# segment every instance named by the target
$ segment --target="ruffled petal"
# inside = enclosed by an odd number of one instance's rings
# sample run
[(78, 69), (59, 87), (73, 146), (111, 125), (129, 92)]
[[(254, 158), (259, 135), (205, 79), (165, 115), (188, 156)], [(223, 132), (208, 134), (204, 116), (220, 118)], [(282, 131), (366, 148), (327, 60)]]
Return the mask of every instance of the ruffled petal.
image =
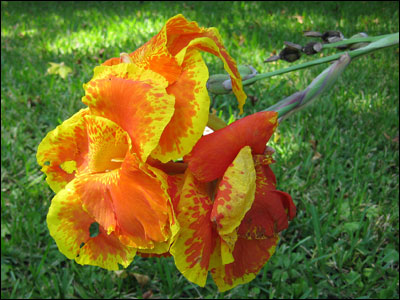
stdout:
[(70, 259), (75, 259), (78, 263), (98, 266), (110, 270), (118, 270), (118, 264), (127, 267), (133, 259), (136, 253), (136, 249), (123, 245), (116, 236), (112, 233), (108, 235), (100, 225), (97, 237), (90, 237), (90, 226), (97, 221), (84, 210), (83, 211), (81, 199), (77, 196), (75, 185), (73, 179), (64, 189), (60, 190), (52, 200), (47, 217), (47, 222), (50, 233), (56, 242), (59, 249), (62, 253)]
[(247, 145), (251, 147), (253, 154), (263, 154), (267, 142), (273, 133), (277, 125), (277, 112), (259, 112), (234, 122), (228, 126), (202, 137), (194, 147), (190, 153), (183, 158), (189, 164), (189, 168), (199, 181), (211, 181), (215, 179), (220, 178), (242, 148)]
[(200, 28), (196, 22), (188, 22), (182, 15), (178, 15), (168, 20), (165, 26), (166, 28), (168, 40), (167, 46), (170, 53), (177, 58), (179, 64), (185, 59), (186, 51), (190, 49), (195, 49), (213, 54), (221, 59), (224, 65), (225, 70), (228, 72), (231, 78), (233, 91), (237, 98), (239, 105), (240, 113), (243, 113), (242, 109), (246, 99), (246, 96), (243, 90), (240, 73), (239, 74), (235, 60), (230, 56), (223, 45), (221, 36), (216, 28)]
[(167, 92), (175, 97), (175, 109), (173, 117), (166, 127), (163, 132), (157, 148), (153, 151), (152, 156), (163, 162), (178, 159), (189, 153), (202, 134), (207, 123), (210, 101), (206, 85), (208, 78), (208, 70), (201, 56), (198, 51), (191, 51), (187, 55), (182, 65), (182, 72), (178, 80), (167, 88)]
[[(181, 73), (181, 66), (186, 58), (186, 52), (191, 49), (195, 49), (211, 53), (217, 56), (223, 61), (224, 67), (231, 77), (232, 83), (232, 89), (238, 100), (240, 112), (243, 112), (242, 108), (246, 100), (246, 96), (243, 90), (240, 74), (237, 69), (236, 62), (229, 55), (223, 45), (221, 36), (216, 28), (200, 28), (196, 22), (189, 22), (180, 14), (169, 19), (159, 33), (146, 43), (135, 51), (129, 55), (134, 63), (164, 76), (168, 81), (171, 84), (177, 80)], [(112, 58), (102, 65), (114, 65), (123, 61), (119, 58)]]
[(171, 247), (170, 252), (174, 257), (176, 266), (181, 273), (189, 280), (201, 286), (205, 285), (208, 273), (210, 257), (215, 248), (216, 240), (218, 237), (210, 219), (212, 208), (212, 203), (210, 198), (207, 184), (198, 182), (188, 170), (185, 174), (185, 179), (179, 202), (176, 206), (175, 211), (180, 228), (177, 238)]
[(89, 113), (89, 109), (82, 109), (77, 113), (47, 134), (38, 147), (37, 154), (37, 158), (38, 164), (42, 166), (42, 170), (47, 176), (46, 180), (51, 188), (56, 193), (59, 191), (76, 176), (76, 171), (83, 168), (87, 165), (86, 158), (88, 150), (87, 134), (85, 121), (84, 117)]
[(154, 253), (162, 253), (168, 251), (169, 245), (179, 228), (175, 221), (171, 202), (167, 192), (167, 176), (161, 172), (141, 162), (133, 155), (128, 153), (120, 169), (104, 173), (83, 174), (69, 182), (70, 198), (75, 197), (81, 204), (84, 211), (105, 230), (106, 234), (115, 233), (124, 245), (137, 248), (154, 249)]
[[(160, 76), (155, 76), (153, 81), (151, 81), (151, 75), (149, 70), (143, 77), (143, 81), (119, 78), (111, 74), (103, 78), (91, 80), (88, 84), (84, 85), (86, 92), (86, 96), (82, 99), (84, 103), (88, 105), (92, 114), (104, 117), (116, 123), (129, 134), (134, 152), (138, 154), (142, 161), (146, 161), (148, 156), (158, 144), (161, 135), (165, 127), (169, 122), (173, 114), (175, 101), (173, 96), (167, 94), (165, 89), (167, 82)], [(120, 65), (100, 68), (121, 69)], [(142, 70), (135, 68), (133, 64), (120, 64), (131, 66), (135, 70)]]
[(242, 238), (238, 238), (233, 254), (234, 262), (226, 265), (211, 269), (211, 272), (213, 279), (217, 286), (219, 291), (222, 292), (229, 290), (240, 284), (244, 284), (249, 282), (255, 278), (257, 274), (273, 254), (279, 239), (277, 235), (270, 238), (259, 240), (254, 240)]

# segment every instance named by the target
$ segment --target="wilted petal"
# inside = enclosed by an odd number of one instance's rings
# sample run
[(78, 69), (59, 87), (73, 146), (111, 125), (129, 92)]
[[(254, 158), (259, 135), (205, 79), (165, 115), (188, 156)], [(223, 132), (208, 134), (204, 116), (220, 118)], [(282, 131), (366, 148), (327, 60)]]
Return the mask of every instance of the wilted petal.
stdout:
[(256, 113), (234, 122), (228, 126), (202, 137), (195, 146), (189, 155), (185, 155), (184, 160), (189, 163), (189, 168), (197, 178), (202, 181), (211, 181), (217, 178), (220, 178), (239, 152), (245, 146), (250, 146), (253, 154), (263, 154), (267, 142), (273, 133), (277, 125), (277, 113), (269, 111), (267, 112), (260, 112)]
[(176, 239), (171, 247), (170, 252), (174, 257), (177, 268), (187, 279), (201, 286), (205, 285), (208, 273), (210, 257), (215, 248), (216, 242), (218, 236), (210, 220), (212, 205), (208, 190), (209, 188), (208, 184), (202, 183), (196, 180), (188, 170), (185, 174), (185, 179), (179, 202), (175, 208), (176, 217), (180, 226), (180, 230)]
[(47, 218), (47, 222), (50, 233), (56, 242), (59, 249), (62, 253), (70, 259), (74, 259), (79, 263), (93, 265), (112, 270), (118, 270), (118, 264), (127, 267), (133, 259), (136, 253), (136, 249), (128, 247), (122, 244), (116, 236), (112, 233), (108, 235), (100, 225), (98, 235), (94, 237), (90, 237), (90, 226), (97, 221), (83, 210), (81, 199), (76, 196), (76, 188), (73, 180), (65, 188), (58, 192), (52, 200)]

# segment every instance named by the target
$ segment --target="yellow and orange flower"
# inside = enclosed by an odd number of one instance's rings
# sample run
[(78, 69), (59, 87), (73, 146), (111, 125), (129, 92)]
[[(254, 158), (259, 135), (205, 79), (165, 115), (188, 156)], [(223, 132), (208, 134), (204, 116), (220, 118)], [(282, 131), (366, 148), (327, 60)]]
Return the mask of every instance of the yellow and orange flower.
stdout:
[[(120, 264), (126, 267), (132, 260), (137, 251), (153, 254), (166, 253), (178, 229), (168, 192), (168, 176), (161, 169), (154, 166), (180, 158), (189, 153), (202, 134), (208, 120), (209, 98), (206, 86), (208, 71), (199, 51), (209, 52), (220, 57), (232, 80), (233, 90), (237, 97), (241, 110), (245, 99), (236, 65), (223, 46), (218, 31), (214, 28), (199, 28), (195, 22), (189, 22), (180, 14), (170, 19), (159, 33), (148, 42), (131, 54), (122, 54), (120, 58), (110, 59), (94, 70), (94, 76), (84, 87), (86, 93), (82, 100), (89, 107), (77, 113), (48, 134), (38, 147), (37, 159), (47, 177), (47, 182), (56, 194), (52, 200), (47, 219), (49, 230), (62, 253), (82, 264), (90, 264), (113, 270)], [(98, 233), (90, 234), (90, 228), (98, 226)]]
[(237, 121), (226, 127), (201, 138), (190, 154), (185, 157), (188, 167), (184, 175), (180, 174), (171, 176), (168, 181), (170, 186), (169, 192), (171, 196), (176, 217), (180, 225), (180, 229), (170, 251), (174, 258), (177, 267), (187, 279), (201, 286), (205, 285), (209, 270), (220, 291), (224, 291), (252, 280), (274, 252), (279, 238), (278, 233), (288, 227), (288, 219), (295, 217), (295, 207), (289, 194), (276, 190), (276, 179), (269, 166), (273, 161), (269, 154), (265, 155), (266, 144), (277, 125), (277, 114), (273, 112), (260, 112)]
[[(43, 166), (42, 170), (47, 176), (48, 183), (57, 194), (52, 200), (47, 219), (49, 230), (62, 253), (71, 259), (75, 259), (78, 263), (95, 265), (112, 270), (118, 270), (118, 263), (125, 267), (129, 265), (138, 249), (150, 249), (155, 253), (162, 253), (168, 250), (169, 244), (177, 229), (170, 199), (167, 193), (167, 177), (165, 173), (141, 161), (132, 144), (129, 134), (111, 120), (90, 114), (88, 109), (83, 109), (48, 134), (39, 146), (37, 156), (39, 164)], [(98, 224), (98, 234), (90, 236), (90, 227), (94, 224)]]
[[(125, 81), (150, 80), (154, 77), (163, 77), (167, 82), (166, 92), (171, 98), (164, 108), (148, 103), (149, 107), (141, 107), (138, 112), (145, 115), (149, 122), (157, 121), (158, 132), (153, 136), (151, 136), (153, 149), (145, 150), (144, 159), (148, 155), (165, 163), (171, 160), (179, 159), (190, 152), (192, 148), (202, 135), (208, 120), (210, 101), (206, 85), (209, 76), (207, 68), (201, 56), (200, 51), (208, 52), (217, 56), (223, 61), (225, 70), (230, 74), (232, 82), (232, 88), (238, 100), (240, 112), (247, 97), (243, 91), (240, 75), (235, 62), (229, 55), (224, 47), (219, 33), (216, 28), (200, 28), (196, 22), (189, 22), (181, 14), (169, 19), (159, 33), (135, 51), (129, 54), (122, 54), (120, 58), (113, 58), (108, 60), (101, 66), (95, 69), (95, 77), (85, 86), (86, 94), (83, 100), (96, 113), (115, 120), (108, 112), (118, 109), (126, 110), (126, 103), (119, 103), (118, 98), (106, 99), (108, 95), (114, 95), (107, 91), (114, 88), (126, 96), (131, 95), (132, 99), (128, 102), (132, 106), (136, 106), (134, 99), (136, 91), (120, 86), (123, 84), (112, 82), (118, 80)], [(138, 78), (136, 70), (130, 70), (131, 65), (146, 71), (145, 79)], [(99, 98), (114, 104), (106, 108), (98, 104), (93, 104), (93, 97), (97, 102)], [(119, 124), (125, 129), (127, 124)], [(142, 127), (137, 130), (146, 130)], [(160, 116), (161, 111), (165, 114)], [(125, 113), (131, 115), (130, 111)]]

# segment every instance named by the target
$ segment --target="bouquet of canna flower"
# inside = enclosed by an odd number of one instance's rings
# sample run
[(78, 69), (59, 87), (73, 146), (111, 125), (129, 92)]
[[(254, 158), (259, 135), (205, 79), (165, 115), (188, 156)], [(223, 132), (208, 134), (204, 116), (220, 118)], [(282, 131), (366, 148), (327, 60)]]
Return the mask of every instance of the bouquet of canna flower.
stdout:
[[(47, 217), (48, 228), (60, 251), (67, 257), (83, 265), (92, 265), (111, 270), (118, 270), (119, 266), (127, 267), (137, 255), (146, 256), (173, 256), (177, 269), (190, 281), (204, 287), (209, 271), (219, 290), (224, 291), (251, 281), (274, 253), (279, 240), (279, 235), (296, 215), (296, 208), (290, 195), (277, 189), (275, 176), (270, 167), (273, 162), (273, 149), (267, 145), (280, 120), (307, 104), (333, 83), (353, 57), (396, 43), (396, 35), (374, 40), (364, 37), (332, 42), (333, 46), (354, 45), (357, 41), (360, 46), (350, 53), (338, 54), (329, 60), (337, 60), (304, 90), (284, 99), (268, 109), (240, 119), (228, 125), (210, 112), (210, 93), (235, 93), (240, 114), (246, 99), (243, 86), (267, 77), (329, 61), (322, 59), (273, 73), (259, 74), (251, 67), (238, 66), (225, 48), (216, 28), (200, 28), (196, 22), (189, 22), (181, 14), (170, 19), (156, 36), (132, 53), (121, 53), (120, 57), (109, 59), (95, 68), (93, 78), (84, 85), (85, 95), (82, 99), (87, 108), (81, 110), (46, 135), (38, 148), (37, 159), (47, 177), (48, 184), (55, 193)], [(206, 51), (221, 59), (228, 74), (210, 76), (201, 54)], [(286, 59), (287, 51), (273, 59)], [(325, 45), (318, 44), (315, 51), (322, 51)], [(290, 45), (299, 52), (304, 48)], [(213, 133), (204, 133), (208, 126)]]

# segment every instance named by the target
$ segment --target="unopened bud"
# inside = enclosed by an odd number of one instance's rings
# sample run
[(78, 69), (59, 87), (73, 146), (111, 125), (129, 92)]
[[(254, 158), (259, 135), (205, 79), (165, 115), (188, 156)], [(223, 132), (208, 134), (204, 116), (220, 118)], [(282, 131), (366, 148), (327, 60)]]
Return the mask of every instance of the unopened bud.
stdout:
[[(360, 43), (355, 43), (350, 45), (350, 50), (353, 50), (361, 48), (366, 46), (370, 43), (366, 42), (358, 42)], [(367, 34), (363, 32), (356, 34), (351, 37), (350, 39), (355, 38), (359, 38), (368, 37), (368, 34)]]
[(339, 31), (328, 31), (324, 33), (321, 38), (322, 38), (324, 42), (331, 43), (333, 43), (338, 42), (343, 40), (344, 38), (343, 34)]
[(270, 62), (275, 61), (281, 59), (289, 62), (293, 62), (299, 59), (301, 55), (301, 52), (302, 46), (289, 42), (284, 42), (286, 46), (277, 56), (273, 56), (264, 61), (265, 62)]
[[(230, 76), (226, 74), (216, 74), (210, 76), (206, 86), (207, 86), (208, 91), (214, 94), (226, 94), (232, 91), (232, 84)], [(242, 79), (242, 81), (250, 79), (257, 75), (258, 73), (255, 68), (250, 65), (239, 65), (238, 70)]]
[(242, 80), (242, 81), (250, 79), (257, 75), (258, 73), (256, 69), (250, 65), (239, 65), (238, 68), (238, 70), (241, 76)]
[(339, 31), (328, 31), (322, 34), (322, 33), (315, 31), (304, 31), (304, 36), (309, 37), (319, 37), (326, 43), (332, 43), (342, 41), (344, 38), (343, 34)]
[(232, 91), (232, 87), (229, 88), (229, 85), (223, 83), (229, 81), (230, 83), (230, 76), (226, 74), (216, 74), (210, 76), (206, 84), (208, 91), (214, 94), (226, 94), (231, 92)]
[(302, 48), (302, 52), (303, 52), (308, 55), (316, 54), (322, 50), (323, 46), (320, 42), (311, 42), (307, 44)]
[(132, 63), (132, 60), (128, 53), (120, 53), (120, 57), (121, 63)]

